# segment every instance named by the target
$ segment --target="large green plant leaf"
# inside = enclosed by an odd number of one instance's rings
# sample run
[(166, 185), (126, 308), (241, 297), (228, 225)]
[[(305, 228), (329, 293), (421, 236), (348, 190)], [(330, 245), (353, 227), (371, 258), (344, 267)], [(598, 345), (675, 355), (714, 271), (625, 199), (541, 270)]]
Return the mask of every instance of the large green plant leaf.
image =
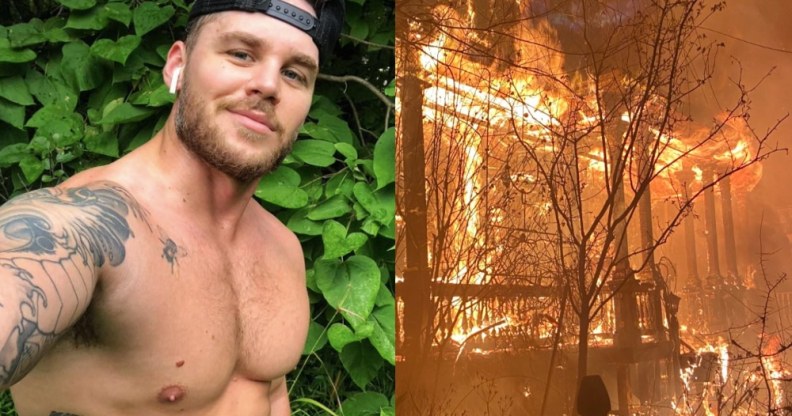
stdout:
[(66, 7), (73, 10), (86, 10), (91, 8), (96, 5), (96, 0), (56, 0), (61, 4)]
[[(381, 357), (388, 361), (392, 365), (396, 365), (396, 303), (387, 287), (383, 286), (380, 288), (377, 306), (369, 317), (369, 321), (374, 329), (369, 337), (369, 340)], [(385, 301), (380, 301), (380, 298), (385, 298)]]
[(101, 6), (99, 7), (94, 7), (88, 10), (82, 11), (73, 11), (69, 16), (65, 28), (72, 29), (95, 30), (100, 30), (106, 27), (110, 22), (109, 18)]
[(123, 24), (128, 27), (132, 19), (132, 12), (127, 4), (120, 3), (116, 2), (110, 2), (102, 7), (102, 14), (109, 19), (119, 22)]
[(345, 416), (380, 416), (382, 408), (389, 408), (389, 402), (386, 396), (380, 393), (372, 392), (361, 392), (351, 396), (341, 404), (341, 413)]
[(60, 68), (66, 80), (74, 90), (81, 91), (85, 91), (93, 89), (100, 85), (106, 78), (101, 62), (92, 55), (90, 47), (86, 44), (82, 42), (71, 42), (65, 44), (62, 49), (63, 57)]
[(142, 2), (133, 12), (133, 22), (137, 36), (141, 36), (166, 23), (175, 13), (175, 9), (171, 6), (160, 7), (156, 3), (148, 1), (150, 2)]
[(47, 38), (42, 32), (44, 25), (42, 21), (38, 19), (34, 19), (30, 22), (17, 24), (8, 28), (8, 37), (11, 47), (16, 48), (21, 48), (40, 44), (45, 42)]
[(351, 211), (351, 206), (345, 197), (341, 195), (337, 195), (326, 200), (311, 210), (307, 215), (308, 219), (316, 221), (337, 218), (347, 214)]
[(327, 337), (332, 347), (337, 351), (341, 352), (346, 345), (365, 339), (370, 336), (374, 329), (372, 325), (361, 325), (360, 331), (354, 331), (346, 325), (341, 323), (334, 323), (328, 330)]
[(374, 306), (380, 284), (380, 272), (375, 262), (371, 258), (357, 255), (345, 260), (320, 260), (315, 263), (316, 282), (324, 297), (330, 305), (337, 309), (350, 323), (353, 328), (366, 322)]
[(123, 65), (129, 56), (139, 45), (141, 41), (141, 37), (134, 35), (129, 35), (119, 38), (116, 42), (109, 39), (98, 39), (90, 48), (91, 52), (97, 56), (109, 60), (117, 62)]
[(395, 130), (391, 128), (383, 133), (379, 138), (375, 146), (373, 167), (377, 182), (377, 189), (380, 189), (389, 184), (394, 182), (395, 178)]
[(348, 344), (343, 350), (340, 355), (341, 361), (344, 367), (348, 372), (355, 384), (361, 388), (365, 388), (369, 383), (377, 374), (380, 368), (383, 366), (384, 362), (375, 349), (366, 341)]
[(324, 224), (322, 232), (322, 239), (325, 252), (323, 256), (324, 259), (333, 259), (342, 257), (358, 249), (364, 245), (368, 239), (366, 235), (362, 233), (355, 232), (347, 234), (346, 227), (334, 220), (327, 220)]
[(329, 166), (335, 162), (334, 154), (336, 150), (334, 144), (321, 140), (315, 140), (307, 139), (305, 140), (300, 140), (294, 143), (292, 155), (297, 158), (306, 163), (313, 166), (325, 167)]
[(324, 327), (313, 320), (309, 325), (309, 329), (305, 345), (303, 351), (303, 355), (306, 355), (314, 353), (322, 349), (328, 342), (328, 334)]
[(22, 129), (24, 125), (25, 110), (23, 106), (9, 101), (0, 97), (0, 120), (4, 121), (18, 129)]
[(0, 78), (0, 97), (4, 98), (12, 102), (20, 105), (27, 106), (34, 104), (33, 98), (28, 89), (27, 85), (21, 76), (12, 76), (10, 77)]
[(106, 113), (100, 122), (100, 124), (118, 124), (135, 122), (143, 120), (149, 117), (153, 113), (153, 109), (135, 106), (129, 103), (121, 103), (121, 104), (113, 108)]
[(0, 37), (0, 63), (4, 62), (13, 63), (22, 63), (34, 60), (37, 56), (35, 52), (29, 49), (19, 49), (11, 47), (10, 42), (6, 37)]
[(301, 180), (299, 173), (293, 169), (285, 166), (281, 166), (266, 176), (259, 183), (255, 195), (262, 200), (282, 207), (295, 209), (305, 207), (308, 203), (308, 196), (306, 192), (299, 188)]

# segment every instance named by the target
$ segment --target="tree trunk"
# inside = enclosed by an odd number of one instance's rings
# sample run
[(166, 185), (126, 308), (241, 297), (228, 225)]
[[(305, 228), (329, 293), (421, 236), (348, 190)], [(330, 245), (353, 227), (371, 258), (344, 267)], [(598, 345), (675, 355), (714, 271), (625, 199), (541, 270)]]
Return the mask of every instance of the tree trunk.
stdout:
[(581, 313), (579, 326), (578, 347), (578, 358), (577, 375), (575, 389), (575, 395), (572, 414), (576, 416), (578, 415), (577, 402), (577, 396), (582, 378), (587, 375), (588, 351), (588, 343), (590, 320), (588, 316), (588, 308), (581, 306), (581, 310), (586, 312)]
[[(417, 67), (417, 48), (403, 43), (408, 42), (405, 28), (396, 50), (405, 55), (401, 60), (403, 66), (399, 72), (406, 74), (398, 81), (402, 108), (399, 133), (397, 137), (397, 146), (400, 151), (403, 176), (403, 190), (400, 195), (400, 203), (404, 221), (405, 264), (403, 289), (398, 292), (403, 302), (403, 323), (404, 339), (402, 352), (405, 362), (399, 366), (404, 370), (397, 372), (397, 401), (402, 403), (401, 408), (408, 409), (411, 392), (422, 391), (421, 368), (422, 358), (432, 338), (426, 334), (429, 327), (429, 297), (431, 276), (428, 264), (427, 209), (425, 181), (425, 163), (422, 107), (423, 109), (423, 94), (421, 82), (417, 75), (421, 69)], [(406, 12), (397, 13), (397, 26), (407, 28), (409, 24)]]

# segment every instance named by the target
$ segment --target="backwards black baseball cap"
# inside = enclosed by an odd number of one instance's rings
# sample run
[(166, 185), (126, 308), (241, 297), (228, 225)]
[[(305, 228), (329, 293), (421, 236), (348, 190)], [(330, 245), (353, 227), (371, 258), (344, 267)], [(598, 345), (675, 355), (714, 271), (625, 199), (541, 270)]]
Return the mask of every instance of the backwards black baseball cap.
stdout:
[(314, 4), (316, 17), (304, 10), (282, 0), (196, 0), (192, 7), (188, 22), (196, 18), (208, 14), (232, 10), (263, 13), (287, 23), (307, 33), (318, 47), (320, 54), (320, 63), (331, 54), (343, 28), (345, 11), (344, 0), (308, 0)]

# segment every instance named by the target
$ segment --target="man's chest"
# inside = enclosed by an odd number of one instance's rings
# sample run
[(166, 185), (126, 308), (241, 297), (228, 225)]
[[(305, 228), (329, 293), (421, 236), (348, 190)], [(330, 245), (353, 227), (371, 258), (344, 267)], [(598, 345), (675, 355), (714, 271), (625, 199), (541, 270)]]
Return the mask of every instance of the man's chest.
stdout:
[(301, 269), (286, 263), (277, 254), (277, 246), (269, 249), (229, 250), (198, 239), (177, 236), (139, 241), (132, 246), (128, 263), (103, 278), (90, 311), (98, 341), (113, 349), (137, 356), (141, 372), (159, 372), (175, 380), (206, 381), (208, 386), (215, 380), (226, 380), (235, 377), (264, 381), (282, 376), (296, 365), (302, 351), (308, 325), (308, 300)]

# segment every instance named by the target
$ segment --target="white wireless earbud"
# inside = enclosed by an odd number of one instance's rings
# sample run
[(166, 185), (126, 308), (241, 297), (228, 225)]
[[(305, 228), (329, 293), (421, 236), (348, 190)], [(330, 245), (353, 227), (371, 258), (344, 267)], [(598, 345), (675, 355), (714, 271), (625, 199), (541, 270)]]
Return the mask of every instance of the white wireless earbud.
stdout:
[(178, 67), (174, 69), (174, 70), (171, 81), (169, 90), (170, 94), (176, 94), (176, 90), (178, 83), (179, 78), (182, 68), (183, 67)]

